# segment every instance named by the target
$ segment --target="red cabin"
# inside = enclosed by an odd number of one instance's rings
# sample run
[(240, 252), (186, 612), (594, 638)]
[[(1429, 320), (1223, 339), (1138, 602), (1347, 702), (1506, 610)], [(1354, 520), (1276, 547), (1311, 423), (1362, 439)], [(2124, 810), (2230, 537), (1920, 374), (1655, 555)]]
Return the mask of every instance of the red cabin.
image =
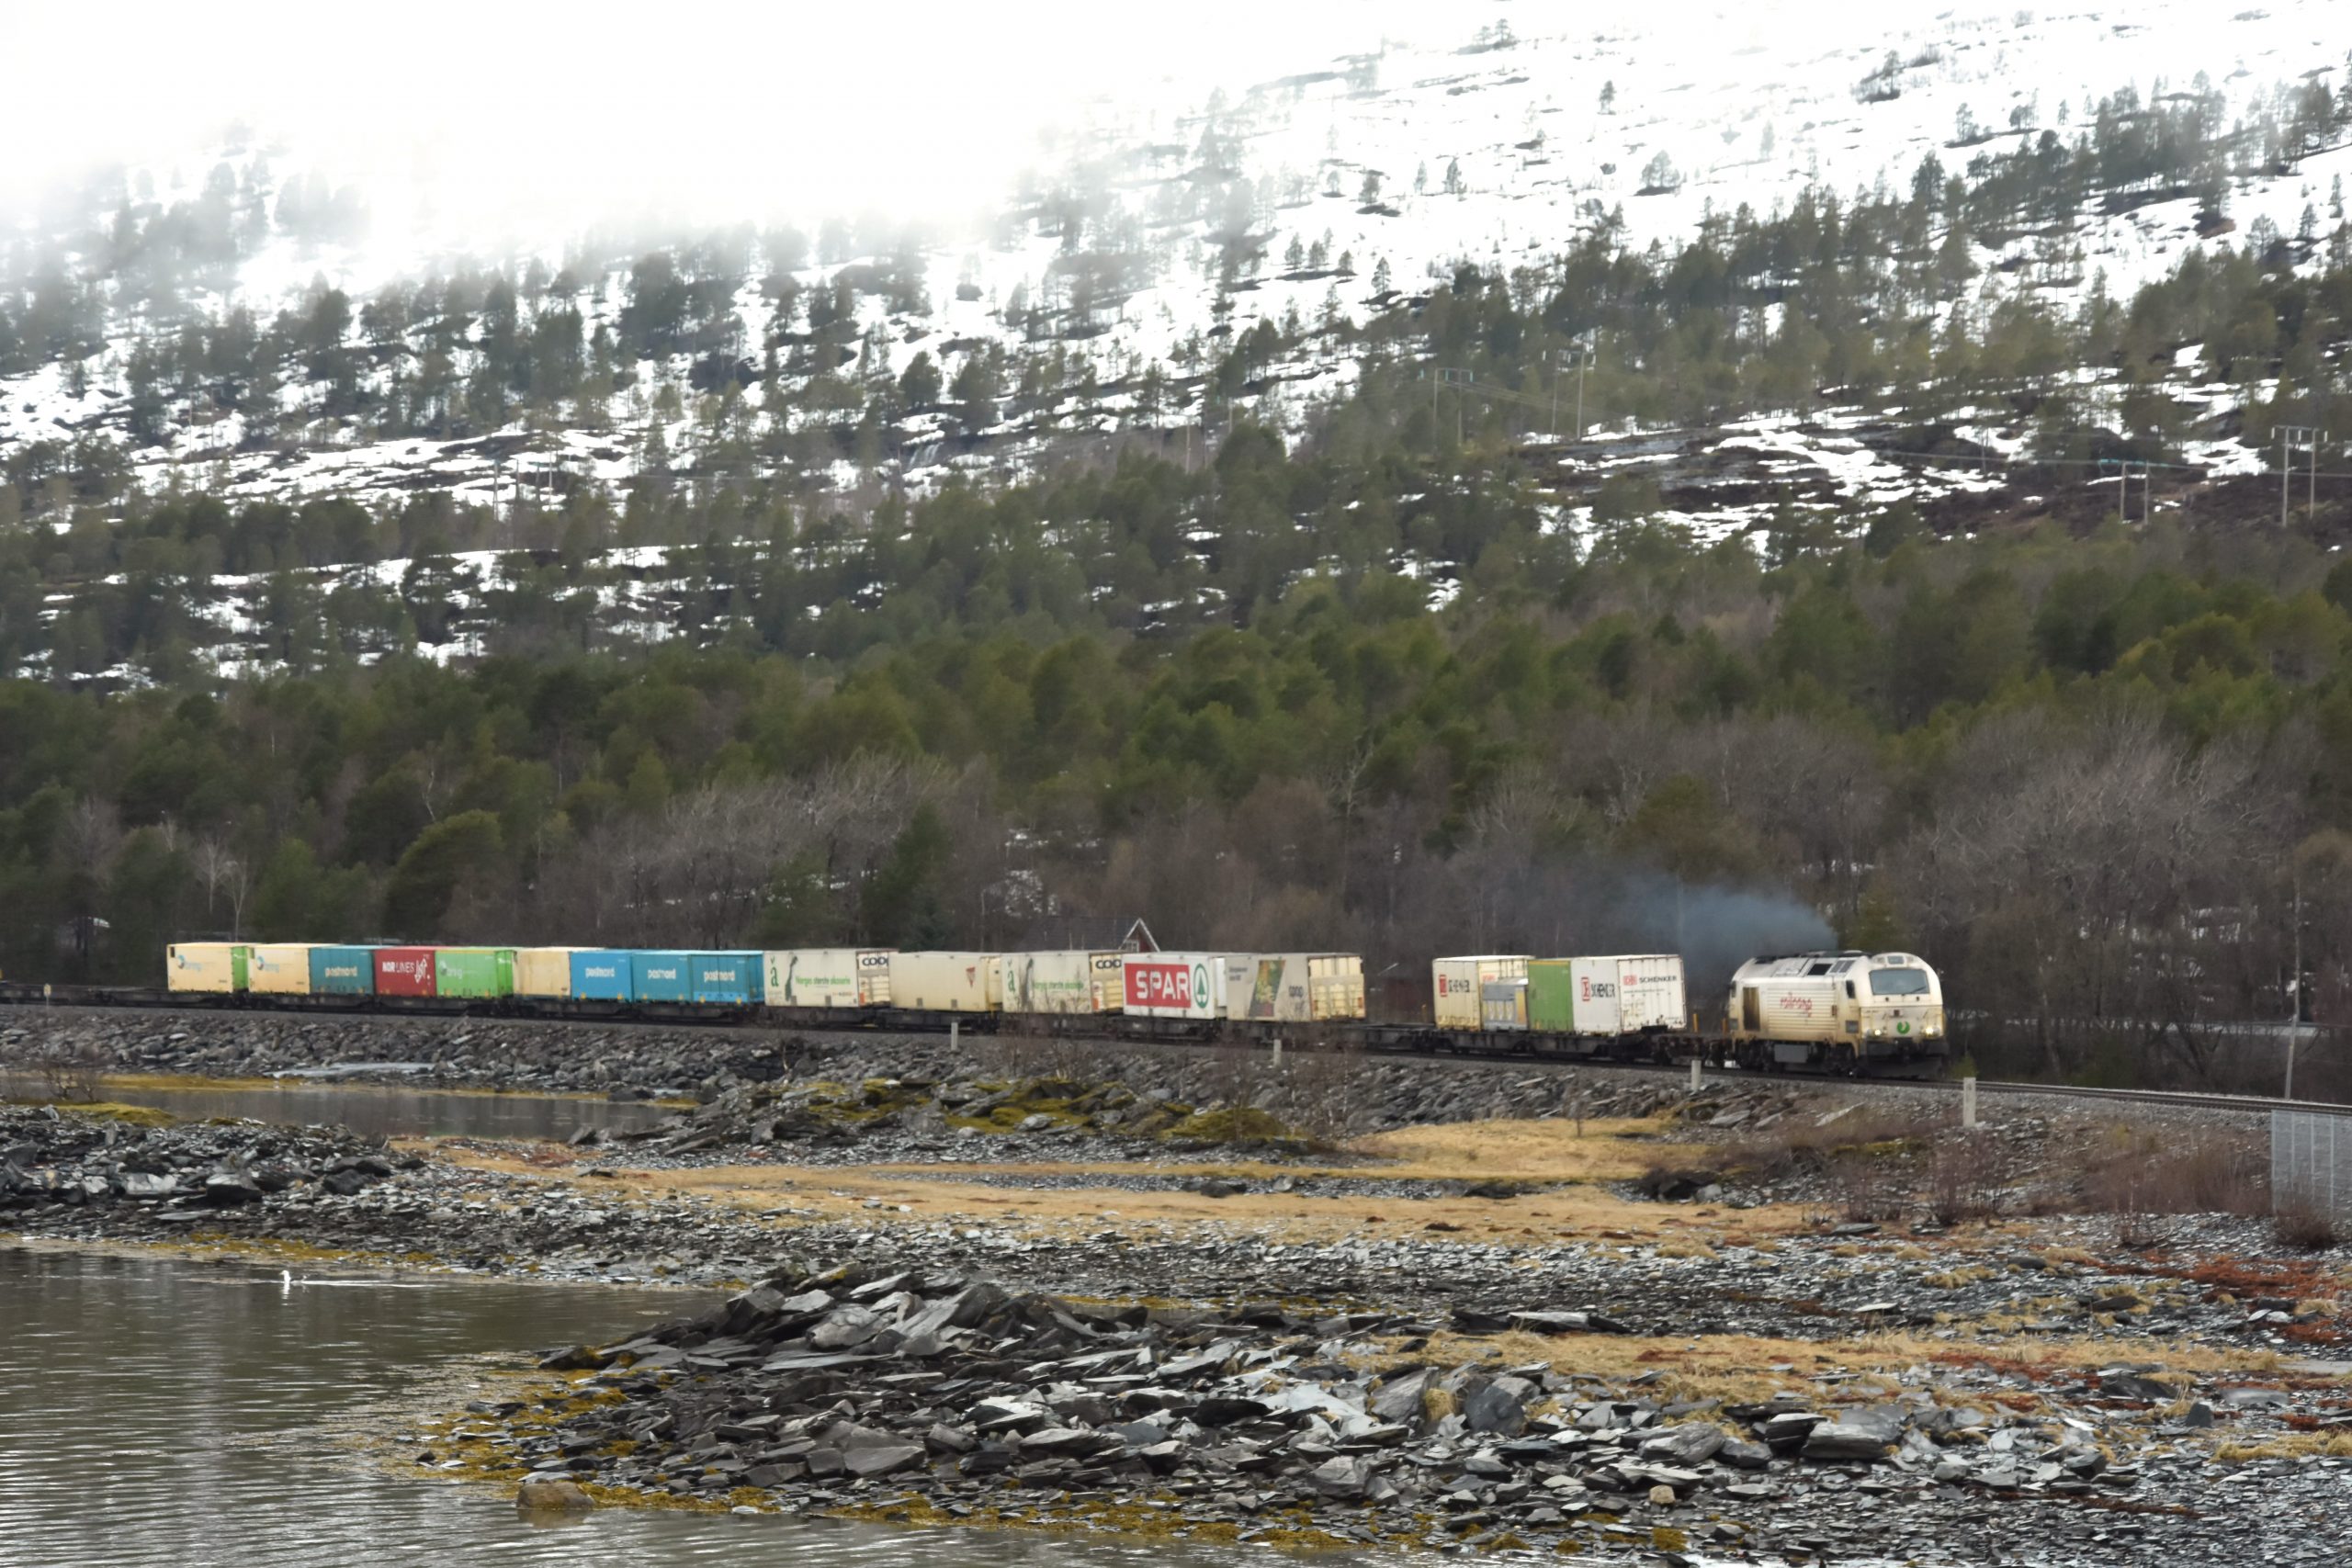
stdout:
[(435, 950), (428, 947), (388, 947), (373, 950), (375, 992), (379, 996), (434, 998), (436, 994)]

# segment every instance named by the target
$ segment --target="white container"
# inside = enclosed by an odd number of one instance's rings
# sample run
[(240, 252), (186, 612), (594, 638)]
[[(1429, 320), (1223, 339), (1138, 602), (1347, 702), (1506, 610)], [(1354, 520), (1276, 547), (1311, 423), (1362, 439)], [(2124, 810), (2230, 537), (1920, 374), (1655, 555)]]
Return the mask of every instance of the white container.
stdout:
[(891, 998), (890, 964), (894, 950), (867, 949), (774, 950), (763, 953), (765, 1000), (768, 1006), (837, 1009), (853, 1009), (888, 1005)]
[(1215, 1021), (1226, 1017), (1225, 965), (1230, 954), (1160, 952), (1122, 954), (1120, 967), (1123, 1012), (1130, 1016)]
[(1121, 953), (1066, 950), (1001, 954), (999, 959), (1001, 1010), (1008, 1015), (1057, 1015), (1092, 1014), (1120, 1008), (1119, 977)]
[(1576, 1021), (1579, 1032), (1602, 1035), (1634, 1033), (1647, 1030), (1682, 1030), (1690, 1027), (1682, 960), (1678, 954), (1585, 957), (1570, 960), (1570, 971), (1576, 997)]
[(889, 954), (888, 968), (891, 1007), (920, 1011), (989, 1012), (997, 1010), (1000, 1002), (998, 954), (971, 952), (899, 953)]
[(1484, 987), (1492, 983), (1526, 978), (1529, 954), (1511, 955), (1472, 955), (1438, 958), (1432, 963), (1432, 998), (1436, 1027), (1476, 1031), (1484, 1026)]
[(311, 987), (310, 957), (311, 943), (294, 944), (254, 944), (248, 949), (247, 988), (252, 993), (288, 995), (310, 995)]
[(1225, 964), (1225, 986), (1228, 1017), (1261, 1021), (1303, 1022), (1363, 1019), (1365, 1012), (1361, 955), (1325, 953), (1250, 953), (1227, 955)]

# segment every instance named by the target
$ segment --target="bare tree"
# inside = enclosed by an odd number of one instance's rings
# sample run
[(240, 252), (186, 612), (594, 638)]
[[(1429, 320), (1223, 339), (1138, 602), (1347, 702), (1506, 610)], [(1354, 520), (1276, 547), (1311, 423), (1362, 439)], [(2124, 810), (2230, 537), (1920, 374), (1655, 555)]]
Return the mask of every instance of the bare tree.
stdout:
[(241, 937), (243, 911), (251, 886), (251, 874), (243, 861), (220, 839), (209, 835), (198, 840), (191, 859), (195, 874), (206, 890), (208, 920), (216, 920), (219, 905), (225, 899), (230, 908), (232, 941)]

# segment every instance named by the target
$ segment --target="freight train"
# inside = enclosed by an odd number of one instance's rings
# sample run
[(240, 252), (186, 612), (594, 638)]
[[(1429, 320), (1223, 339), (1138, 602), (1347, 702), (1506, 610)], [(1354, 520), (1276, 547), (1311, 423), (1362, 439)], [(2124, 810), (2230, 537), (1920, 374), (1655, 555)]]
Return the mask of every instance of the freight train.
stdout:
[(1370, 1017), (1361, 957), (1351, 953), (1070, 950), (1012, 953), (911, 952), (875, 948), (720, 951), (203, 943), (167, 949), (168, 999), (270, 1007), (429, 1010), (768, 1023), (808, 1028), (980, 1029), (1107, 1036), (1351, 1043), (1368, 1048), (1675, 1062), (1694, 1058), (1757, 1069), (1809, 1068), (1848, 1073), (1935, 1070), (1949, 1052), (1939, 977), (1922, 959), (1902, 953), (1822, 952), (1752, 959), (1735, 971), (1722, 1011), (1708, 1023), (1688, 1004), (1682, 959), (1674, 953), (1547, 958), (1521, 954), (1448, 956), (1431, 962), (1430, 1009), (1399, 1018)]

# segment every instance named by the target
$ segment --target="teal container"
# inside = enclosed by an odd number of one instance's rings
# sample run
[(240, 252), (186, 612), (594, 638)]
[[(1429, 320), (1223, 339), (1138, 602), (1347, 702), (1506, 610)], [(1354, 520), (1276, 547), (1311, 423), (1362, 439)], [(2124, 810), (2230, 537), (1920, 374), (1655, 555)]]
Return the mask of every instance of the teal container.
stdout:
[(693, 953), (678, 951), (635, 950), (628, 954), (634, 999), (639, 1002), (688, 1002), (694, 999), (692, 967)]
[(311, 995), (374, 995), (373, 948), (351, 946), (313, 946), (309, 954)]
[(743, 952), (696, 953), (690, 956), (690, 969), (693, 1000), (703, 1003), (750, 1005), (760, 1003), (763, 995), (763, 954), (758, 951)]

